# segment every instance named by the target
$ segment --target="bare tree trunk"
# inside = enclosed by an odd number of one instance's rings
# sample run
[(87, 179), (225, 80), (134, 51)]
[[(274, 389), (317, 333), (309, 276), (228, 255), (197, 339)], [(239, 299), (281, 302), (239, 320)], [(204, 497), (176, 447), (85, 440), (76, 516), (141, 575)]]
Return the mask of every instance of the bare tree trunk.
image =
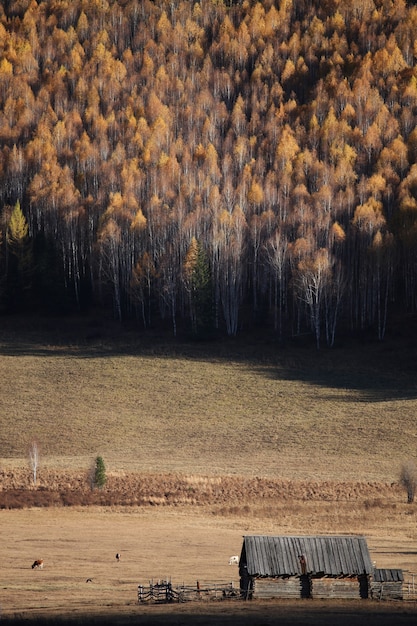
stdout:
[(36, 488), (37, 481), (37, 472), (39, 464), (39, 447), (36, 441), (34, 441), (30, 444), (29, 451), (29, 461), (32, 472), (33, 478), (33, 483)]

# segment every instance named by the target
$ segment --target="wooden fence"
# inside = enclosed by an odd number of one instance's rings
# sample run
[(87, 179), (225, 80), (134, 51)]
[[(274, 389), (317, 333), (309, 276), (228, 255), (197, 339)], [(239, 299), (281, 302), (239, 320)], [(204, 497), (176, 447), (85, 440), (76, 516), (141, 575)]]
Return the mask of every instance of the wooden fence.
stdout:
[(403, 583), (403, 599), (408, 600), (417, 601), (417, 574), (412, 572), (407, 572), (405, 579)]
[[(176, 602), (223, 600), (241, 600), (246, 598), (245, 592), (232, 582), (207, 582), (197, 581), (193, 584), (174, 584), (169, 580), (159, 580), (155, 582), (151, 581), (146, 585), (138, 585), (138, 603), (157, 603), (162, 604)], [(392, 600), (417, 601), (417, 574), (410, 573), (402, 583), (402, 588), (392, 588), (392, 584), (384, 583), (377, 590), (373, 589), (371, 596), (375, 600)], [(297, 594), (292, 594), (301, 597), (297, 586)]]
[(155, 583), (151, 580), (148, 585), (138, 585), (138, 603), (163, 603), (212, 600), (236, 600), (242, 598), (239, 587), (236, 587), (233, 582), (203, 582), (197, 580), (195, 584), (182, 584), (174, 585), (171, 581), (165, 580), (159, 580)]

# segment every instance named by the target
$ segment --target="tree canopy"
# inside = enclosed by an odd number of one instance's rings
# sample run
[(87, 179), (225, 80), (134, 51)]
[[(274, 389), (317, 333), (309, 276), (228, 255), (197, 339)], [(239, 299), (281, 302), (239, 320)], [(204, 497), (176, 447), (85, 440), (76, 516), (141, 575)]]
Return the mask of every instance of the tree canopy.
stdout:
[[(136, 319), (140, 327), (167, 323), (193, 332), (203, 323), (234, 336), (242, 326), (261, 325), (272, 329), (281, 337), (311, 330), (317, 343), (333, 344), (339, 328), (351, 332), (369, 328), (381, 339), (393, 315), (415, 313), (417, 305), (417, 6), (404, 0), (242, 1), (209, 0), (169, 2), (165, 0), (13, 0), (0, 6), (0, 301), (3, 311), (49, 309), (52, 292), (59, 293), (64, 313), (95, 306), (121, 319)], [(26, 297), (13, 297), (18, 282)]]

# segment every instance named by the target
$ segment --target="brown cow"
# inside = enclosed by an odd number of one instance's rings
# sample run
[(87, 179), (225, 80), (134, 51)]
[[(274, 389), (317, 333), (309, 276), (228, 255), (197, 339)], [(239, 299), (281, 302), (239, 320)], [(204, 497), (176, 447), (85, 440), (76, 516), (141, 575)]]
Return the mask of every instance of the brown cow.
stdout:
[(32, 565), (32, 569), (42, 569), (44, 564), (44, 562), (42, 559), (38, 559), (37, 561), (36, 559)]

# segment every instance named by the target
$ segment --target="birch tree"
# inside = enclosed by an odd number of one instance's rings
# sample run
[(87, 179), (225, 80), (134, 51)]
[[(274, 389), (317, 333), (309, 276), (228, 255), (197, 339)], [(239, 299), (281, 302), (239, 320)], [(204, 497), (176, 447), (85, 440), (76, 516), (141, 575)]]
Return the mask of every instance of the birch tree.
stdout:
[(39, 446), (36, 440), (33, 440), (29, 447), (29, 462), (32, 473), (33, 484), (36, 488), (37, 485), (37, 474), (39, 466), (40, 457)]
[(307, 305), (310, 317), (311, 327), (315, 335), (316, 343), (316, 348), (320, 348), (322, 309), (325, 289), (329, 282), (330, 278), (330, 264), (329, 251), (324, 248), (320, 248), (314, 255), (299, 262), (297, 269), (297, 276), (296, 281), (299, 298)]
[(282, 340), (283, 332), (283, 312), (285, 308), (286, 280), (286, 269), (288, 262), (288, 242), (280, 230), (277, 229), (273, 236), (266, 242), (266, 257), (273, 273), (274, 285), (274, 324), (275, 330), (278, 330), (280, 340)]
[(244, 279), (244, 261), (246, 249), (246, 237), (248, 228), (244, 214), (240, 208), (236, 207), (231, 216), (225, 209), (219, 217), (219, 285), (220, 297), (228, 335), (236, 335), (238, 330), (239, 310), (243, 295)]

